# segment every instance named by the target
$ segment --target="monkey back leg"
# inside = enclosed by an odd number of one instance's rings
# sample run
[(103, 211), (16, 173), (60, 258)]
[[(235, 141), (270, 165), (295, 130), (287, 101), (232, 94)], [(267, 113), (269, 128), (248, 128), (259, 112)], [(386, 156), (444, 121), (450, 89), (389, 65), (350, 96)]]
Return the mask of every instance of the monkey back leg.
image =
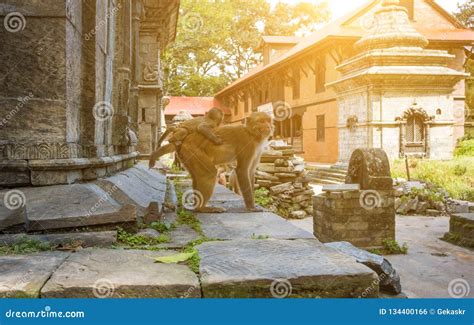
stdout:
[(224, 212), (225, 208), (206, 206), (213, 193), (216, 182), (217, 170), (210, 159), (197, 158), (199, 155), (199, 149), (191, 149), (184, 144), (179, 152), (180, 161), (181, 160), (191, 175), (193, 182), (193, 189), (197, 192), (196, 195), (200, 196), (198, 202), (199, 204), (195, 211), (202, 212), (208, 212), (212, 213), (219, 212)]

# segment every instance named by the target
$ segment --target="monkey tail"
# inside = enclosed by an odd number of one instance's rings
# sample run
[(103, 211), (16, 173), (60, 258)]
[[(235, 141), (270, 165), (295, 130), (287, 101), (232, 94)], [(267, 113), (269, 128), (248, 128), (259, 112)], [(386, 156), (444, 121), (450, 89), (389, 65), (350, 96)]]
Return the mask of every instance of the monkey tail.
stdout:
[(169, 128), (162, 134), (158, 140), (157, 145), (158, 148), (161, 147), (162, 142), (163, 142), (170, 133), (176, 129), (171, 127)]

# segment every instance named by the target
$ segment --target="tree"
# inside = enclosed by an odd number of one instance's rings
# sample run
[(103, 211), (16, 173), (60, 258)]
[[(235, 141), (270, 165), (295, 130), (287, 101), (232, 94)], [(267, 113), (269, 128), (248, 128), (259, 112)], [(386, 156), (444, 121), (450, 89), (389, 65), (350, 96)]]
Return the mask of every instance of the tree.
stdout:
[(294, 5), (279, 3), (273, 7), (265, 0), (247, 0), (243, 1), (227, 0), (204, 1), (182, 0), (176, 40), (169, 46), (164, 55), (165, 87), (168, 94), (176, 96), (182, 95), (189, 96), (211, 96), (221, 89), (230, 82), (244, 75), (261, 61), (261, 54), (257, 51), (262, 35), (282, 35), (291, 36), (297, 33), (308, 33), (314, 31), (317, 25), (328, 20), (330, 15), (327, 2), (323, 2), (318, 6), (304, 2)]
[(458, 3), (458, 8), (456, 12), (454, 14), (459, 21), (460, 21), (466, 26), (472, 29), (474, 29), (474, 0), (468, 0), (464, 3)]

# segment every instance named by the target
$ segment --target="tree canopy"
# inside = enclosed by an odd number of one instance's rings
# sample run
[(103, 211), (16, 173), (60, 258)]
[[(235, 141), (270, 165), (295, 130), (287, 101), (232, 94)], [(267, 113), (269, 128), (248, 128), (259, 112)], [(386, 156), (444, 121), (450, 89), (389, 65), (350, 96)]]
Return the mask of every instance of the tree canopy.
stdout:
[(265, 0), (213, 0), (182, 0), (176, 40), (165, 52), (163, 60), (165, 75), (165, 87), (168, 95), (179, 96), (211, 96), (221, 89), (230, 82), (242, 76), (259, 63), (261, 58), (258, 48), (262, 35), (294, 36), (298, 33), (306, 34), (315, 30), (318, 24), (329, 21), (330, 13), (329, 8), (325, 0), (318, 5), (302, 2), (295, 4), (278, 3), (273, 7)]

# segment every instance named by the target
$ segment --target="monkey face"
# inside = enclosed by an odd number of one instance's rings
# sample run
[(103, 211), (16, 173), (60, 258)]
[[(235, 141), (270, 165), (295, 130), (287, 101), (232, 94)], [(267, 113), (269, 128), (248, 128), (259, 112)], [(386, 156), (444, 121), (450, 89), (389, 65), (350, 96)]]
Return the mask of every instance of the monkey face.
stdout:
[(214, 121), (215, 121), (217, 127), (218, 126), (222, 123), (224, 117), (223, 113), (220, 109), (216, 108), (213, 108), (207, 112), (206, 115), (209, 118)]
[(262, 138), (266, 138), (270, 137), (273, 133), (274, 128), (273, 125), (273, 120), (268, 114), (261, 112), (255, 112), (248, 118), (247, 122), (248, 126), (254, 130), (254, 131), (262, 136)]

